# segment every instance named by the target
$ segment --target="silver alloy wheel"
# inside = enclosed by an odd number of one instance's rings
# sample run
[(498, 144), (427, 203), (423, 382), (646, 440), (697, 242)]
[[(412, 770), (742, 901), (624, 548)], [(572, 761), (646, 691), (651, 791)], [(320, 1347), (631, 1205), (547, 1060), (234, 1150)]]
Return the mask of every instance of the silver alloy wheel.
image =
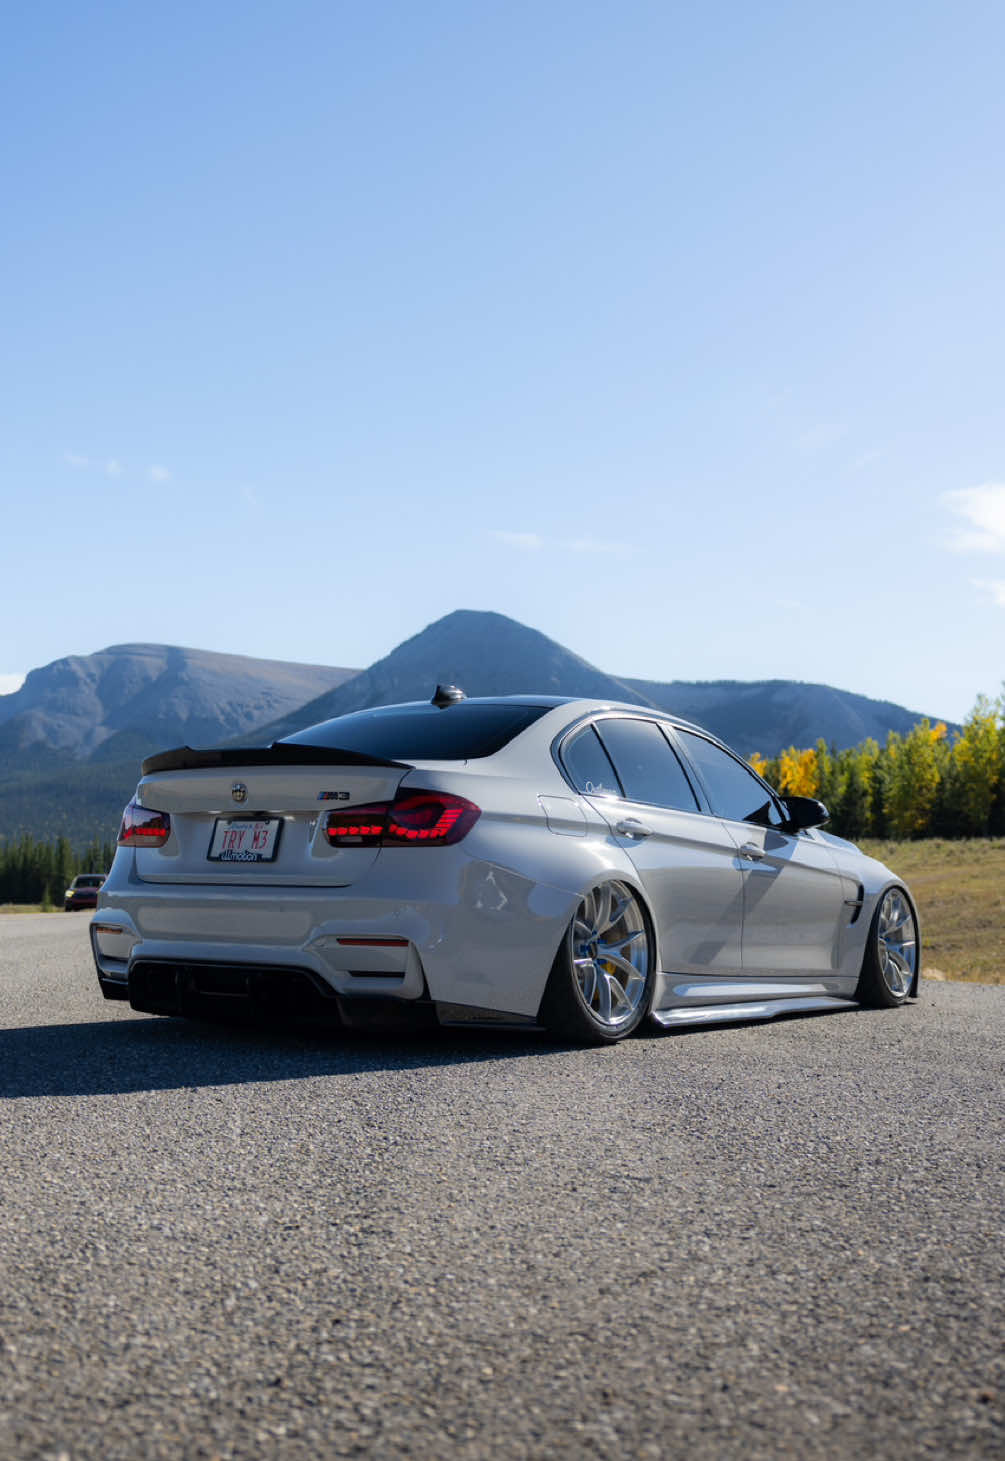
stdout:
[(906, 897), (899, 889), (894, 888), (887, 891), (880, 903), (877, 925), (877, 941), (880, 970), (884, 981), (891, 994), (898, 999), (904, 998), (909, 994), (917, 969), (917, 931), (913, 912)]
[(632, 889), (621, 882), (605, 883), (582, 900), (571, 928), (571, 941), (573, 968), (581, 999), (596, 1021), (613, 1031), (633, 1020), (645, 995), (650, 966), (649, 938), (642, 909)]

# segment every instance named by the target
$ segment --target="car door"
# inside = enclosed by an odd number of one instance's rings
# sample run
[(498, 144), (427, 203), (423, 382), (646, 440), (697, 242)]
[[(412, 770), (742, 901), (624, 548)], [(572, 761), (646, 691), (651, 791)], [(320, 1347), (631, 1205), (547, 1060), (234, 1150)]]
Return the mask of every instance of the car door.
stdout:
[(573, 732), (561, 749), (561, 759), (572, 782), (610, 826), (613, 839), (627, 852), (637, 872), (657, 924), (661, 969), (672, 973), (736, 975), (740, 970), (743, 885), (734, 842), (718, 819), (702, 814), (697, 795), (678, 757), (658, 723), (642, 716), (603, 716)]
[(787, 831), (783, 811), (771, 790), (748, 766), (722, 747), (697, 732), (676, 728), (673, 734), (698, 773), (711, 806), (733, 838), (740, 857), (744, 886), (742, 965), (745, 976), (835, 973), (840, 963), (840, 937), (847, 889), (836, 860), (825, 844), (811, 833)]

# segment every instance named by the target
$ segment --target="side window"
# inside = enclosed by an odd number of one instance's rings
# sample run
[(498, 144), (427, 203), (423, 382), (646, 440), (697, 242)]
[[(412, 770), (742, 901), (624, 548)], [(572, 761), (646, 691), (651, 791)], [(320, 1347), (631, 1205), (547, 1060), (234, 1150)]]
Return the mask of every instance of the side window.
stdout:
[(785, 824), (777, 804), (758, 777), (737, 759), (701, 736), (679, 729), (675, 733), (680, 736), (685, 749), (695, 763), (707, 789), (710, 804), (717, 815), (735, 821), (744, 821), (779, 828)]
[(588, 726), (565, 743), (562, 750), (562, 760), (577, 790), (589, 795), (609, 795), (620, 796), (622, 792), (616, 775), (606, 752), (592, 726)]
[(599, 722), (598, 731), (616, 769), (626, 797), (632, 800), (679, 810), (693, 812), (698, 810), (697, 800), (678, 758), (656, 722), (632, 718), (608, 718)]

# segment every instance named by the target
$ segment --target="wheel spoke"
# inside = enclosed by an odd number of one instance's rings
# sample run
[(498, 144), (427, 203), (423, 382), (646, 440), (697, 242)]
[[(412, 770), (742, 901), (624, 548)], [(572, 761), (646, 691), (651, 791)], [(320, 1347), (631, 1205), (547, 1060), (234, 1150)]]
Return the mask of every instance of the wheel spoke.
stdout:
[(626, 992), (617, 979), (605, 971), (602, 977), (607, 985), (612, 1004), (615, 1017), (632, 1011), (633, 1005)]
[(610, 1023), (612, 1016), (612, 1006), (610, 980), (601, 971), (597, 971), (596, 991), (598, 999), (598, 1016), (606, 1023)]
[(596, 965), (592, 959), (576, 960), (578, 978), (583, 998), (588, 1007), (592, 1005), (596, 993), (597, 979)]
[(609, 926), (612, 898), (612, 891), (609, 884), (604, 884), (595, 896), (595, 907), (594, 928), (599, 936)]
[(615, 903), (612, 897), (612, 906), (610, 910), (606, 925), (600, 930), (601, 934), (606, 934), (621, 920), (632, 901), (631, 896), (625, 892)]
[(599, 958), (604, 962), (612, 964), (630, 980), (642, 978), (637, 968), (631, 962), (612, 950), (601, 947), (598, 953)]
[(612, 940), (606, 943), (600, 944), (600, 947), (606, 949), (622, 949), (628, 945), (637, 941), (645, 936), (645, 929), (639, 929), (633, 931), (622, 937), (616, 937)]

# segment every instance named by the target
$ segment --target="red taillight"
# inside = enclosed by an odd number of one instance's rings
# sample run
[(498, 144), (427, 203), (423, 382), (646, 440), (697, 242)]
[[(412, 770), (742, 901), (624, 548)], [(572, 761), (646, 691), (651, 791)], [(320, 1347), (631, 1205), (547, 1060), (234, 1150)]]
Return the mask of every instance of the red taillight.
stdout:
[(380, 846), (391, 804), (387, 802), (357, 806), (350, 810), (333, 812), (328, 815), (326, 826), (326, 834), (330, 844), (334, 846)]
[(392, 803), (371, 804), (328, 814), (325, 833), (332, 846), (374, 847), (411, 845), (438, 846), (456, 844), (467, 834), (480, 815), (480, 808), (465, 798), (450, 793), (408, 789), (400, 792)]
[(449, 845), (461, 840), (479, 817), (480, 809), (466, 798), (446, 793), (417, 790), (408, 790), (398, 795), (391, 807), (385, 841), (386, 845), (421, 843), (427, 845)]
[(133, 799), (124, 811), (117, 841), (119, 845), (142, 846), (159, 846), (165, 843), (170, 833), (170, 817), (167, 813), (142, 807)]

